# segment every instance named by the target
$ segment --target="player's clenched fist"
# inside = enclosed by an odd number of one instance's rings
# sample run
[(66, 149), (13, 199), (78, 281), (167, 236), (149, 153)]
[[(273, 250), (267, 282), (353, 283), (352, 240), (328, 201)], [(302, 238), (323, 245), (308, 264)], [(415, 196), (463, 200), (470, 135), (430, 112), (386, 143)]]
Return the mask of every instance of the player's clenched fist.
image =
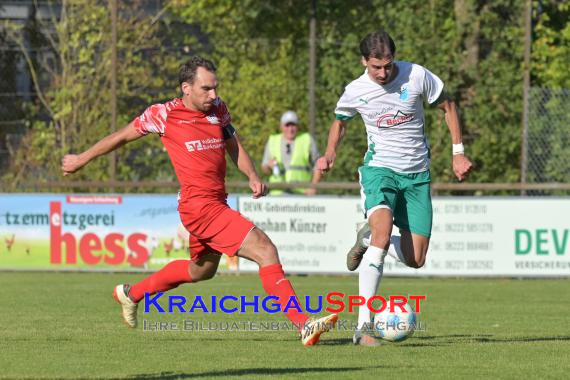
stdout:
[(62, 167), (63, 175), (65, 176), (67, 175), (75, 172), (85, 165), (80, 155), (70, 154), (63, 156), (62, 163)]
[(253, 198), (256, 199), (266, 195), (267, 193), (267, 185), (264, 183), (258, 178), (253, 178), (255, 179), (250, 179), (249, 184), (250, 187), (253, 193)]
[(326, 155), (322, 157), (321, 157), (317, 160), (316, 165), (317, 170), (321, 171), (322, 172), (326, 172), (333, 168), (334, 162), (334, 158), (333, 158)]
[(463, 181), (467, 176), (470, 172), (472, 170), (473, 166), (471, 162), (467, 157), (462, 154), (453, 156), (453, 169), (455, 174), (459, 181)]

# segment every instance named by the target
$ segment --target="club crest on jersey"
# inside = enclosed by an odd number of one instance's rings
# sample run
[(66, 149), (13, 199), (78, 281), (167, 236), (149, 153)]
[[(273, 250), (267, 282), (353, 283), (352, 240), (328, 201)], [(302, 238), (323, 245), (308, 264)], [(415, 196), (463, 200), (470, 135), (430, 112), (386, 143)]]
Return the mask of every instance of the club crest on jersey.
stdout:
[(215, 115), (209, 115), (205, 117), (211, 124), (218, 125), (220, 124), (220, 122), (219, 118)]
[(404, 101), (408, 100), (408, 96), (409, 97), (407, 84), (405, 84), (401, 86), (400, 93), (400, 100)]
[(398, 110), (396, 114), (390, 113), (382, 115), (377, 120), (376, 124), (378, 128), (388, 128), (392, 127), (397, 126), (410, 121), (414, 118), (413, 114), (408, 115)]

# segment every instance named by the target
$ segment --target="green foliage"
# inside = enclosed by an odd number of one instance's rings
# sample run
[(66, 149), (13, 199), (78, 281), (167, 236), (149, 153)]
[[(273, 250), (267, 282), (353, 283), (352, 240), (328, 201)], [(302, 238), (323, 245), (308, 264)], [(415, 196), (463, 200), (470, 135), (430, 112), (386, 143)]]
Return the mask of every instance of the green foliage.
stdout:
[[(231, 7), (229, 2), (202, 1), (194, 1), (188, 5), (183, 1), (179, 8), (174, 7), (173, 12), (179, 16), (184, 23), (197, 24), (208, 37), (207, 44), (193, 46), (195, 52), (204, 54), (213, 59), (219, 67), (218, 75), (221, 84), (219, 88), (220, 95), (228, 105), (240, 138), (254, 160), (259, 163), (266, 140), (270, 134), (279, 132), (279, 119), (282, 113), (288, 109), (296, 110), (302, 119), (307, 121), (307, 91), (306, 87), (308, 51), (306, 38), (307, 25), (294, 21), (305, 18), (306, 5), (304, 1), (285, 2), (261, 5), (255, 1), (247, 1), (239, 7)], [(244, 179), (231, 163), (228, 168), (228, 179)]]
[(550, 0), (541, 2), (539, 7), (537, 3), (533, 15), (535, 26), (533, 30), (534, 34), (532, 49), (532, 66), (531, 73), (534, 87), (530, 94), (529, 119), (529, 159), (528, 176), (530, 182), (555, 182), (566, 183), (570, 182), (570, 135), (568, 131), (570, 120), (570, 110), (567, 105), (570, 98), (570, 72), (567, 65), (570, 60), (570, 3)]
[(533, 88), (530, 94), (529, 117), (529, 161), (528, 176), (529, 182), (555, 182), (566, 183), (570, 181), (570, 162), (568, 158), (570, 154), (570, 135), (567, 130), (570, 123), (570, 112), (566, 105), (570, 99), (570, 90), (557, 90), (538, 88)]
[[(425, 66), (444, 80), (448, 91), (459, 105), (467, 150), (477, 167), (471, 179), (476, 182), (513, 182), (518, 180), (519, 170), (522, 101), (523, 3), (515, 0), (503, 0), (490, 3), (472, 0), (454, 1), (380, 1), (344, 2), (332, 1), (318, 1), (317, 138), (320, 148), (324, 149), (336, 102), (347, 84), (362, 73), (358, 48), (359, 41), (367, 33), (382, 27), (388, 29), (396, 42), (398, 59), (411, 61)], [(306, 120), (308, 105), (307, 87), (310, 2), (303, 1), (271, 2), (250, 1), (239, 7), (229, 7), (227, 3), (204, 0), (180, 5), (174, 9), (184, 22), (195, 24), (208, 36), (208, 41), (195, 48), (212, 56), (220, 64), (221, 94), (229, 103), (238, 126), (253, 157), (260, 161), (265, 138), (276, 130), (278, 117), (283, 110), (292, 107)], [(426, 113), (427, 132), (432, 146), (432, 172), (435, 181), (446, 182), (455, 180), (451, 167), (451, 144), (442, 111), (429, 108)], [(365, 133), (361, 119), (356, 119), (349, 124), (348, 132), (341, 146), (335, 168), (326, 178), (330, 180), (354, 180), (366, 148)]]
[[(62, 157), (65, 153), (83, 151), (110, 132), (111, 120), (111, 32), (110, 13), (106, 3), (80, 0), (61, 4), (61, 12), (50, 21), (51, 25), (39, 23), (36, 31), (49, 41), (45, 48), (54, 53), (55, 63), (49, 65), (32, 60), (28, 60), (29, 70), (36, 79), (36, 88), (41, 106), (37, 104), (30, 115), (32, 123), (23, 143), (24, 147), (15, 158), (9, 171), (2, 178), (16, 190), (20, 182), (58, 180), (61, 176), (59, 165)], [(166, 90), (162, 76), (175, 72), (177, 65), (176, 57), (165, 53), (157, 36), (159, 25), (150, 23), (151, 16), (136, 11), (137, 2), (118, 2), (120, 6), (118, 21), (118, 78), (117, 89), (119, 118), (117, 128), (121, 128), (144, 109), (152, 97), (164, 98), (175, 95), (174, 91)], [(158, 139), (148, 139), (146, 149), (140, 149), (141, 145), (133, 144), (118, 152), (117, 180), (126, 180), (137, 178), (143, 173), (152, 178), (170, 165), (165, 155), (155, 153), (163, 149)], [(73, 180), (105, 180), (109, 178), (109, 159), (102, 158), (95, 161), (73, 176)], [(23, 28), (9, 23), (12, 40), (25, 52)], [(47, 114), (48, 122), (39, 121), (41, 115)]]
[(533, 14), (535, 23), (532, 51), (532, 67), (533, 81), (536, 85), (555, 89), (566, 88), (570, 88), (570, 75), (568, 69), (568, 63), (570, 60), (570, 3), (552, 0), (540, 1), (540, 7), (536, 6)]
[[(516, 0), (408, 0), (365, 0), (357, 2), (321, 0), (317, 2), (316, 138), (322, 153), (325, 147), (335, 105), (345, 86), (362, 73), (358, 45), (365, 34), (380, 28), (387, 28), (397, 43), (397, 58), (421, 64), (442, 78), (449, 93), (459, 106), (467, 152), (477, 167), (469, 181), (476, 182), (518, 182), (520, 173), (524, 28), (524, 2)], [(293, 109), (298, 112), (305, 127), (308, 123), (309, 26), (312, 2), (304, 0), (271, 1), (242, 0), (237, 7), (230, 1), (196, 0), (192, 1), (172, 0), (161, 22), (150, 22), (150, 16), (137, 11), (136, 2), (120, 2), (119, 33), (119, 126), (127, 123), (148, 105), (176, 96), (176, 68), (185, 58), (176, 53), (180, 49), (188, 55), (197, 53), (213, 59), (219, 67), (220, 95), (227, 102), (242, 140), (254, 160), (259, 164), (267, 137), (278, 130), (279, 117), (284, 110)], [(110, 16), (106, 4), (84, 0), (64, 3), (60, 19), (55, 20), (54, 44), (46, 35), (37, 39), (51, 48), (57, 58), (57, 64), (50, 71), (29, 60), (38, 77), (50, 79), (42, 89), (41, 105), (30, 114), (31, 128), (25, 140), (38, 149), (27, 154), (21, 153), (3, 179), (14, 186), (26, 179), (55, 179), (59, 177), (58, 162), (63, 153), (83, 150), (109, 132), (110, 118)], [(567, 69), (570, 53), (569, 4), (555, 0), (533, 1), (534, 16), (532, 70), (532, 85), (554, 88), (570, 88), (570, 73)], [(119, 150), (117, 178), (127, 180), (174, 180), (173, 172), (158, 138), (149, 138)], [(427, 107), (426, 127), (432, 150), (432, 175), (435, 182), (455, 182), (451, 166), (451, 143), (441, 110)], [(333, 171), (324, 178), (330, 181), (354, 181), (366, 147), (365, 133), (361, 119), (350, 122)], [(109, 160), (99, 158), (74, 179), (107, 179)], [(567, 178), (556, 173), (556, 160), (564, 160), (567, 153), (560, 147), (548, 169), (556, 179)], [(233, 165), (229, 164), (228, 179), (244, 179)], [(42, 123), (42, 114), (48, 113), (51, 124)], [(18, 40), (18, 30), (13, 26), (11, 37)], [(567, 141), (553, 135), (554, 143)]]
[(20, 57), (18, 53), (11, 47), (6, 35), (6, 31), (0, 28), (0, 44), (3, 48), (0, 51), (0, 73), (2, 77), (0, 81), (0, 172), (3, 172), (8, 160), (7, 159), (12, 147), (10, 136), (17, 133), (18, 128), (21, 128), (24, 110), (18, 97), (14, 96), (10, 96), (10, 93), (15, 93), (17, 89), (17, 79), (16, 66)]

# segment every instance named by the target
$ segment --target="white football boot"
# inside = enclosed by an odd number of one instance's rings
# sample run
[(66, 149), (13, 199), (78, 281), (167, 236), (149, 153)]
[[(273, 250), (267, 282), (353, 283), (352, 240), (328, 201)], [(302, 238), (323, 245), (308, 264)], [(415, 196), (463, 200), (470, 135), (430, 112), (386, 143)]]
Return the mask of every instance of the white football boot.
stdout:
[(126, 284), (120, 284), (115, 287), (113, 293), (113, 297), (122, 307), (122, 314), (124, 322), (131, 328), (137, 328), (137, 312), (138, 304), (131, 300), (127, 295), (130, 285)]

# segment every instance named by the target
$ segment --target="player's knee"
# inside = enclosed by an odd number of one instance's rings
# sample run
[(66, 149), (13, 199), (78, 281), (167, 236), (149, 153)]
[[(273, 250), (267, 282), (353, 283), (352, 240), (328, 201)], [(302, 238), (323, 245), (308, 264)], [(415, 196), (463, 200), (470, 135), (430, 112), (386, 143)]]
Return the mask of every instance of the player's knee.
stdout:
[(199, 282), (209, 280), (213, 278), (215, 276), (216, 272), (217, 271), (201, 271), (193, 276), (192, 278), (192, 282)]
[(414, 268), (419, 268), (423, 267), (425, 263), (425, 259), (411, 259), (413, 260), (408, 260), (406, 263), (409, 267)]
[(216, 273), (217, 272), (213, 271), (211, 272), (205, 273), (202, 278), (202, 281), (209, 280), (215, 277)]
[(413, 268), (420, 268), (424, 266), (426, 261), (426, 255), (424, 254), (418, 254), (420, 255), (415, 255), (415, 257), (407, 262), (406, 264), (409, 266)]
[(268, 240), (258, 247), (258, 255), (260, 259), (259, 263), (260, 265), (265, 264), (270, 264), (278, 261), (278, 252), (276, 247), (271, 240), (267, 239)]
[(273, 243), (265, 234), (261, 234), (258, 240), (252, 250), (253, 256), (254, 261), (261, 266), (272, 264), (278, 261), (278, 255), (276, 246)]
[(264, 233), (258, 233), (257, 239), (253, 248), (257, 252), (262, 255), (277, 255), (277, 249), (269, 237)]
[(260, 248), (263, 252), (267, 252), (270, 255), (277, 255), (277, 249), (273, 242), (268, 238), (266, 238), (263, 242), (261, 247)]
[(274, 264), (279, 262), (277, 249), (273, 243), (263, 231), (257, 229), (253, 229), (251, 239), (247, 244), (238, 254), (239, 255), (255, 262), (259, 265), (262, 266)]

